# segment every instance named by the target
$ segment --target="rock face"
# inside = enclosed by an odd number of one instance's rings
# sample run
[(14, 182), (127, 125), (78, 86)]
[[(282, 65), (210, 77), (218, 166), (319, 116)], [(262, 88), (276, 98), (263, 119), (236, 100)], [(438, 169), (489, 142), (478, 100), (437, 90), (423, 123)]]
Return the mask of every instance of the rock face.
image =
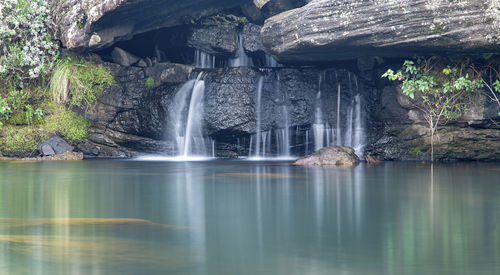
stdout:
[[(297, 140), (306, 140), (305, 133), (313, 133), (309, 129), (315, 120), (318, 91), (322, 89), (323, 113), (322, 123), (334, 125), (337, 121), (337, 114), (342, 123), (348, 123), (346, 117), (352, 113), (351, 105), (356, 95), (361, 94), (365, 102), (363, 110), (373, 109), (375, 90), (364, 82), (356, 79), (356, 75), (346, 70), (334, 69), (302, 69), (282, 68), (261, 70), (248, 67), (211, 69), (198, 69), (188, 66), (170, 63), (159, 63), (149, 68), (127, 67), (107, 63), (118, 84), (111, 88), (100, 99), (94, 110), (86, 114), (96, 127), (96, 132), (90, 139), (91, 145), (78, 146), (88, 156), (98, 156), (102, 150), (106, 156), (126, 156), (140, 152), (171, 152), (173, 145), (168, 139), (169, 127), (168, 123), (170, 111), (174, 108), (172, 99), (185, 81), (198, 77), (200, 71), (204, 73), (205, 88), (204, 105), (204, 122), (206, 134), (216, 141), (223, 155), (233, 155), (237, 150), (238, 139), (247, 140), (242, 151), (248, 152), (248, 136), (256, 133), (258, 79), (262, 79), (261, 131), (269, 131), (273, 129), (282, 129), (287, 125), (294, 128), (293, 137)], [(293, 151), (303, 152), (306, 146), (312, 149), (314, 145), (308, 145), (298, 142)], [(145, 83), (147, 78), (153, 78), (159, 86), (147, 87)], [(342, 102), (340, 111), (337, 113), (337, 104), (326, 104), (338, 101), (339, 95)], [(369, 120), (370, 112), (364, 112)]]
[(188, 0), (184, 1), (172, 0), (54, 0), (52, 3), (55, 20), (59, 28), (59, 36), (64, 47), (74, 51), (88, 51), (107, 47), (118, 41), (130, 38), (137, 34), (164, 27), (176, 26), (207, 15), (213, 14), (224, 8), (235, 7), (248, 1), (244, 0)]
[(415, 0), (411, 1), (397, 0), (384, 1), (344, 0), (313, 0), (306, 6), (281, 13), (267, 20), (262, 30), (262, 41), (271, 54), (275, 55), (281, 63), (312, 63), (351, 59), (367, 56), (405, 57), (425, 53), (479, 53), (500, 51), (500, 1), (480, 0), (475, 1), (467, 0), (450, 1), (444, 0)]
[(334, 146), (329, 146), (331, 147), (326, 147), (314, 153), (313, 155), (300, 159), (294, 163), (294, 165), (315, 166), (355, 166), (359, 164), (360, 160), (358, 156), (354, 153), (354, 149), (348, 147)]

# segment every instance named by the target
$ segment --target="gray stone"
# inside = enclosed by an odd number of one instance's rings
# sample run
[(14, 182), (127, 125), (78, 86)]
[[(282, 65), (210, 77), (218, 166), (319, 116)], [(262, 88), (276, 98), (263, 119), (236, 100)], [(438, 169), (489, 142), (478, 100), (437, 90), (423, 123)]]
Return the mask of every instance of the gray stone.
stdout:
[(282, 13), (266, 20), (261, 35), (263, 43), (270, 52), (278, 58), (281, 63), (311, 63), (350, 59), (366, 56), (404, 57), (416, 54), (459, 53), (484, 53), (500, 51), (500, 1), (480, 0), (475, 1), (465, 0), (452, 1), (444, 0), (419, 0), (405, 1), (401, 0), (379, 1), (343, 0), (314, 0), (303, 7)]
[(139, 58), (136, 56), (123, 50), (123, 49), (116, 47), (112, 50), (111, 56), (114, 63), (127, 67), (132, 65), (139, 61)]
[(74, 149), (74, 147), (67, 143), (65, 140), (58, 136), (52, 136), (52, 137), (38, 145), (38, 149), (41, 155), (54, 155), (50, 153), (58, 154), (62, 154), (68, 152), (72, 152)]

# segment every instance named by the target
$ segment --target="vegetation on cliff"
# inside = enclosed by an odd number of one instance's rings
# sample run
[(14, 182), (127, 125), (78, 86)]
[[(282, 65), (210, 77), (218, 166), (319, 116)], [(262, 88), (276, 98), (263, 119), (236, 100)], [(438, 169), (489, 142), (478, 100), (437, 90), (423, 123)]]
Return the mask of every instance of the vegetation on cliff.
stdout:
[[(434, 161), (434, 140), (439, 126), (449, 121), (456, 120), (462, 116), (473, 106), (475, 93), (482, 91), (486, 88), (489, 90), (491, 99), (495, 101), (500, 105), (497, 95), (500, 91), (499, 73), (490, 65), (485, 66), (475, 64), (469, 59), (461, 59), (433, 57), (425, 59), (417, 57), (416, 61), (410, 60), (405, 61), (402, 68), (396, 71), (389, 69), (382, 76), (394, 81), (402, 81), (401, 90), (409, 98), (411, 105), (420, 111), (423, 115), (428, 125), (430, 133), (431, 155), (431, 161)], [(496, 72), (496, 74), (491, 75), (489, 80), (485, 80), (485, 72)]]
[(113, 78), (108, 70), (90, 58), (68, 55), (60, 56), (58, 46), (53, 37), (53, 24), (51, 19), (48, 1), (40, 0), (31, 1), (23, 0), (8, 0), (0, 3), (0, 155), (20, 157), (35, 155), (39, 143), (52, 135), (60, 135), (69, 141), (75, 143), (86, 139), (89, 134), (88, 130), (89, 124), (85, 118), (71, 110), (75, 107), (85, 110), (101, 95), (104, 90), (114, 83)]

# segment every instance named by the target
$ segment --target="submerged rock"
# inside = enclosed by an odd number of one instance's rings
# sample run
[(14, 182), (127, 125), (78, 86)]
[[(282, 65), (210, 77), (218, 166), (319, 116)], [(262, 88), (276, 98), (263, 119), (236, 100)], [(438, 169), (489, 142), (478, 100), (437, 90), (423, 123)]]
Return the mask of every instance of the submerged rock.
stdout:
[(348, 147), (338, 146), (329, 146), (321, 149), (310, 156), (297, 160), (293, 165), (316, 166), (354, 166), (359, 165), (360, 161), (359, 157), (355, 154), (354, 149)]
[(400, 0), (380, 1), (338, 0), (313, 0), (303, 7), (281, 13), (267, 20), (261, 32), (262, 41), (271, 54), (276, 55), (281, 63), (309, 63), (351, 59), (366, 56), (407, 57), (415, 54), (460, 53), (477, 53), (498, 52), (500, 48), (500, 2), (487, 0), (472, 1), (468, 0), (451, 1), (445, 0), (420, 0), (404, 1)]

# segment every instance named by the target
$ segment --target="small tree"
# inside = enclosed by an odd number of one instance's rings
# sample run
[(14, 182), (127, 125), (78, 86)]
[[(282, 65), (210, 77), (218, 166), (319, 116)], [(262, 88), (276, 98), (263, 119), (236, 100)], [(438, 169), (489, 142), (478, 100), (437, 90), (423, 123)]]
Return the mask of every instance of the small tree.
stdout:
[(402, 68), (396, 72), (390, 69), (385, 72), (382, 76), (394, 81), (402, 81), (402, 90), (405, 95), (409, 97), (412, 105), (423, 113), (431, 134), (431, 162), (434, 162), (434, 139), (439, 126), (443, 123), (456, 119), (463, 115), (468, 109), (472, 100), (472, 96), (483, 86), (482, 79), (467, 72), (467, 62), (445, 66), (436, 58), (423, 59), (419, 58), (416, 62), (408, 60), (405, 61)]

